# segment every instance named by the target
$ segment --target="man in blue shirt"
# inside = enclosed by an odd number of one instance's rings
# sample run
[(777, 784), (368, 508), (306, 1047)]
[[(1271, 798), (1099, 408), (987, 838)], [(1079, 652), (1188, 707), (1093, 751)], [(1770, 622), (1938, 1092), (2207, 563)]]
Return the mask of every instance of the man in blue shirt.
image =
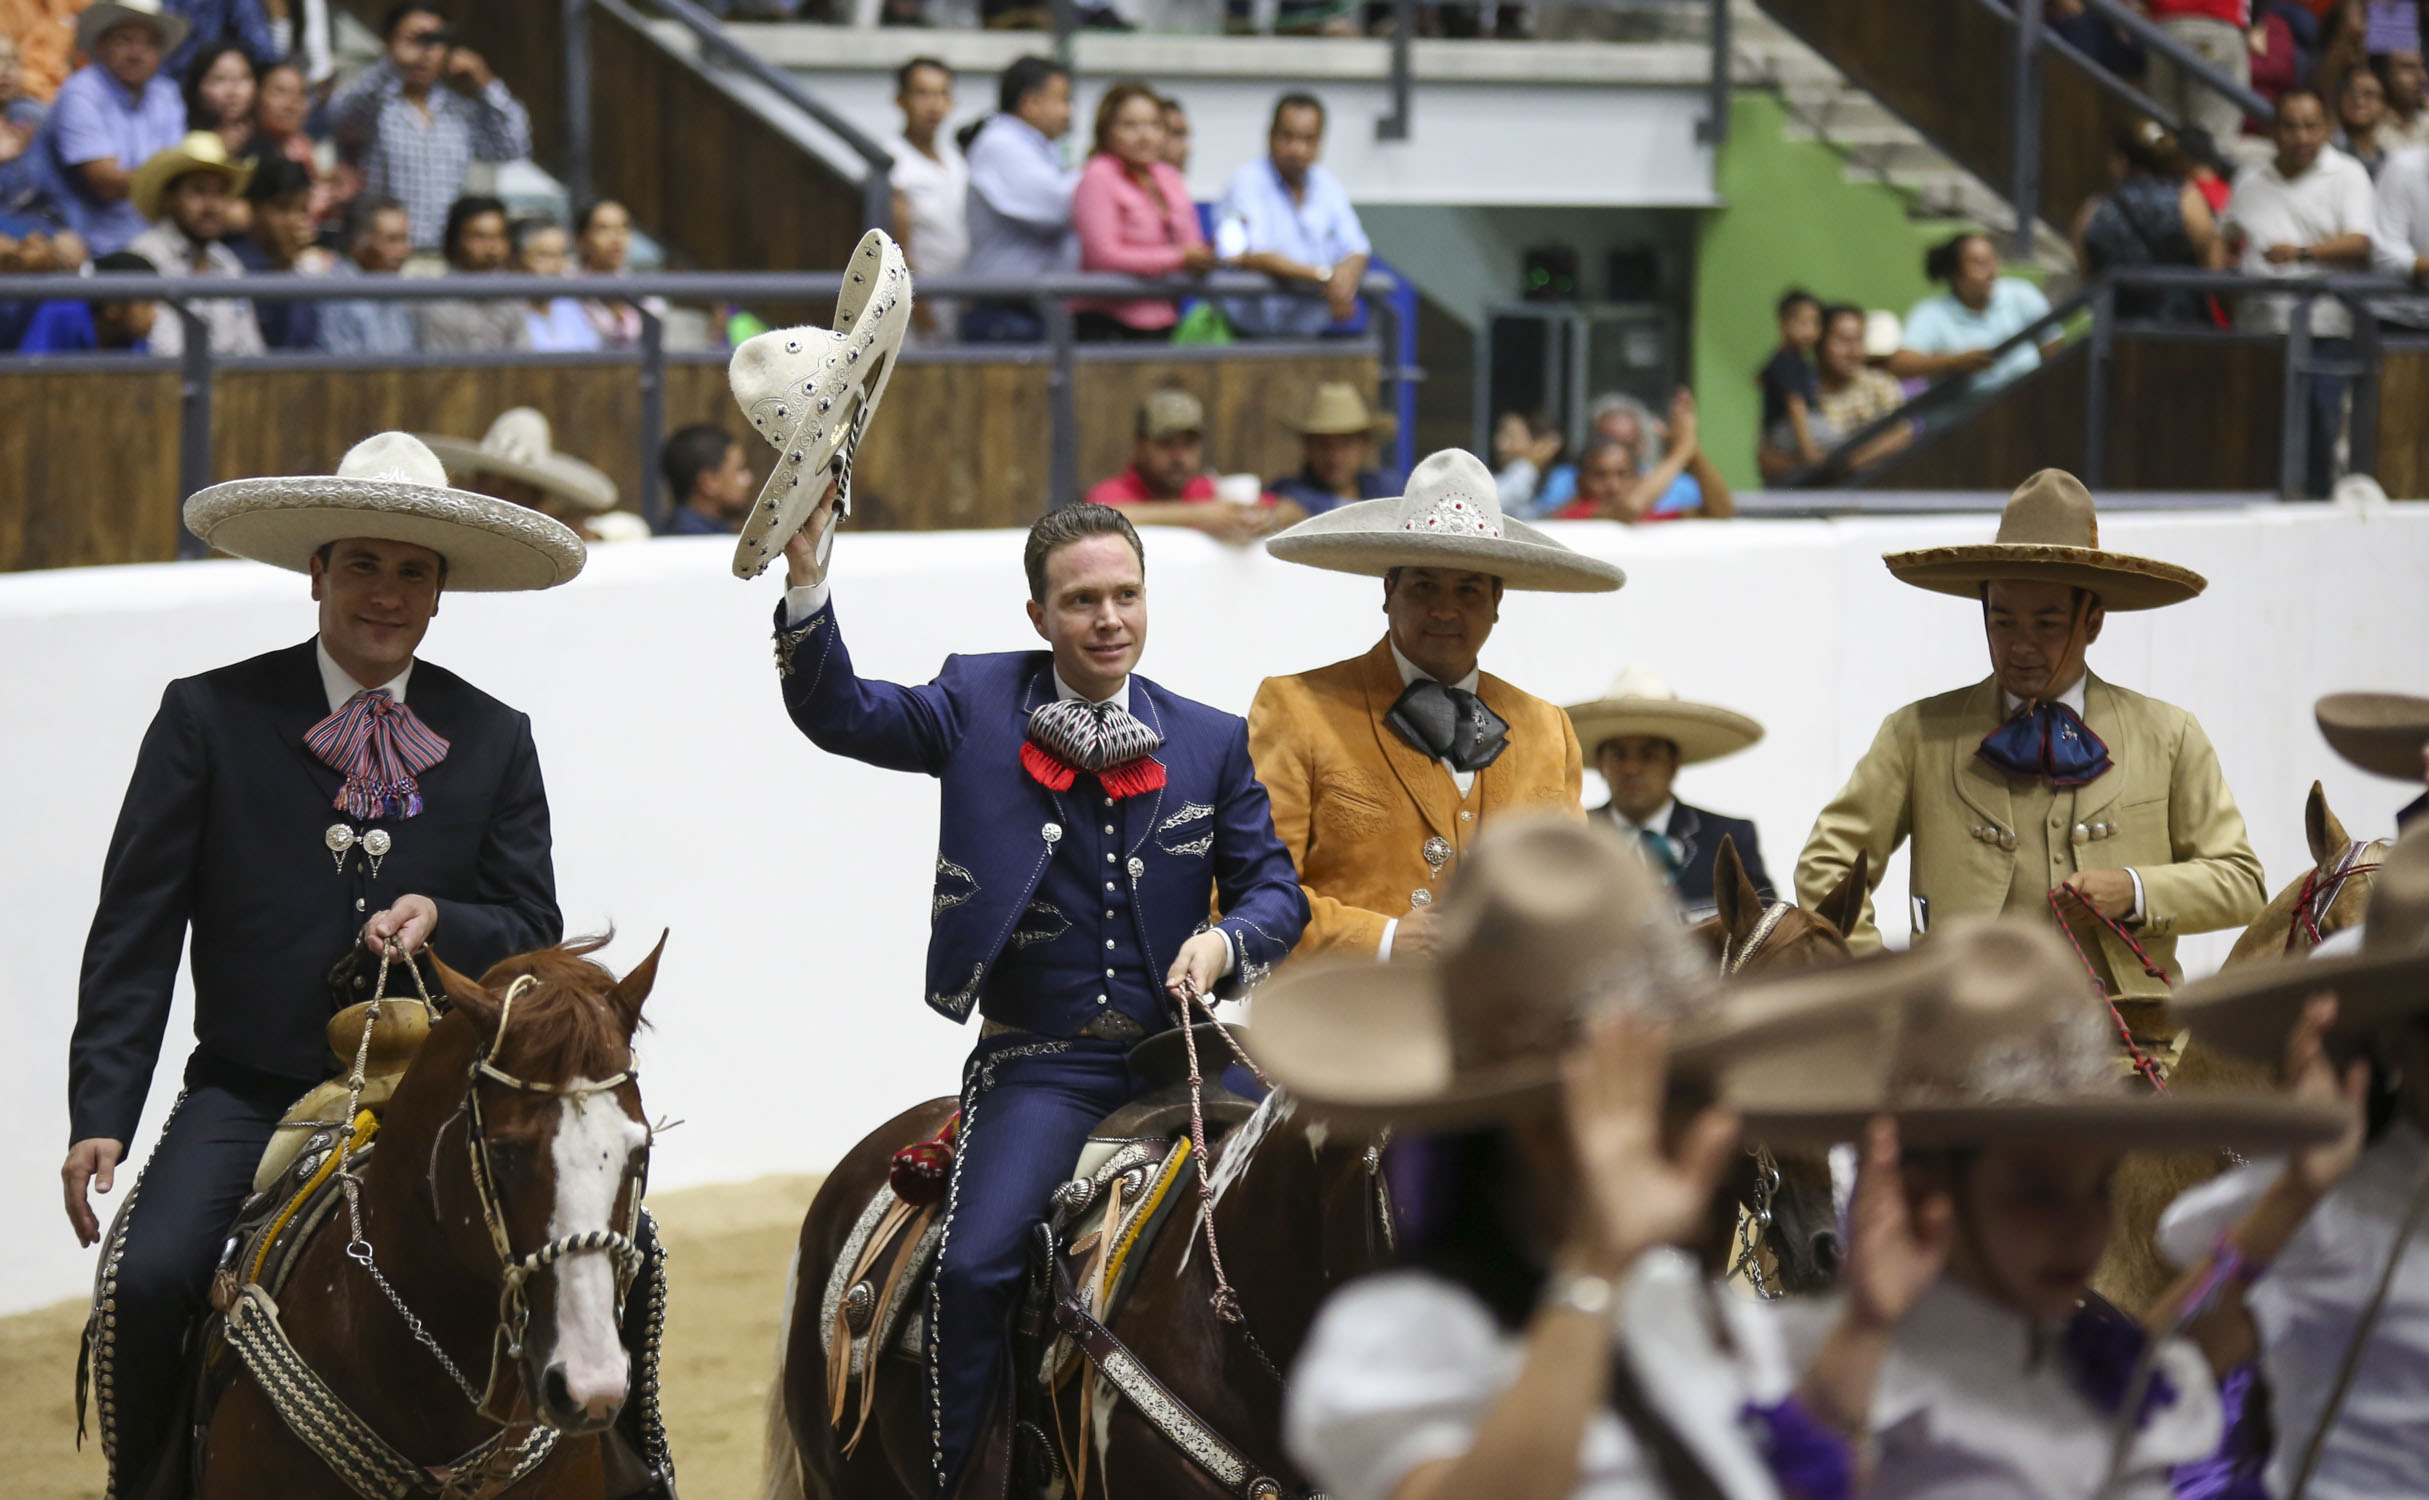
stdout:
[[(317, 335), (320, 348), (333, 353), (372, 355), (411, 353), (416, 347), (411, 303), (390, 299), (342, 298), (320, 303)], [(408, 212), (395, 198), (368, 194), (357, 198), (347, 210), (346, 256), (331, 267), (333, 277), (392, 276), (408, 261), (412, 250)]]
[(1277, 296), (1225, 300), (1223, 310), (1236, 331), (1246, 336), (1315, 336), (1352, 316), (1371, 247), (1344, 189), (1318, 162), (1326, 118), (1323, 104), (1311, 95), (1292, 92), (1277, 102), (1269, 134), (1269, 158), (1246, 163), (1234, 177), (1217, 211), (1216, 250), (1224, 261), (1278, 278), (1322, 287), (1323, 298)]
[[(969, 275), (1027, 278), (1075, 270), (1080, 259), (1070, 211), (1079, 173), (1066, 166), (1057, 141), (1068, 132), (1072, 111), (1070, 75), (1062, 65), (1046, 57), (1024, 55), (1006, 68), (999, 85), (999, 112), (987, 120), (967, 145), (969, 253), (962, 269)], [(979, 301), (963, 315), (962, 337), (970, 341), (1034, 342), (1044, 338), (1043, 323), (1032, 305), (1021, 301)]]
[(65, 219), (97, 256), (124, 249), (147, 224), (129, 200), (134, 174), (146, 160), (177, 145), (185, 134), (186, 110), (178, 85), (161, 71), (162, 57), (184, 40), (189, 28), (181, 17), (159, 14), (157, 0), (95, 4), (78, 16), (78, 44), (91, 61), (63, 80), (38, 142)]
[[(148, 339), (157, 314), (157, 304), (147, 300), (111, 301), (97, 299), (52, 299), (35, 308), (17, 351), (30, 354), (100, 351), (147, 354)], [(157, 275), (157, 269), (145, 258), (130, 251), (118, 251), (101, 257), (93, 263), (96, 275), (116, 274)]]

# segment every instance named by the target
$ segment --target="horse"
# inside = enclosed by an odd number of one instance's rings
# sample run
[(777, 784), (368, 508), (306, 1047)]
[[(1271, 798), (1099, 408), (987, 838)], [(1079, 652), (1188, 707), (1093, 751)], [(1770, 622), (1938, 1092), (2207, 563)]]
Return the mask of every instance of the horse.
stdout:
[[(641, 1259), (634, 1241), (651, 1140), (632, 1066), (631, 1043), (665, 942), (620, 980), (588, 957), (604, 937), (507, 958), (474, 981), (433, 960), (449, 1006), (435, 1022), (385, 1108), (369, 1164), (360, 1167), (359, 1220), (342, 1232), (334, 1209), (307, 1235), (268, 1314), (240, 1292), (224, 1323), (226, 1385), (198, 1433), (194, 1492), (200, 1499), (350, 1500), (360, 1492), (335, 1466), (338, 1462), (403, 1494), (490, 1496), (507, 1486), (536, 1500), (607, 1495), (611, 1468), (606, 1433), (624, 1405), (632, 1371), (617, 1328), (620, 1305)], [(306, 1427), (339, 1434), (338, 1447), (306, 1442), (295, 1425), (301, 1411)]]
[[(1834, 1185), (1827, 1158), (1815, 1152), (1757, 1146), (1746, 1153), (1737, 1175), (1736, 1195), (1744, 1210), (1730, 1270), (1770, 1296), (1826, 1290), (1834, 1281), (1841, 1254)], [(1795, 970), (1846, 961), (1851, 955), (1848, 939), (1860, 917), (1867, 892), (1867, 857), (1862, 851), (1841, 881), (1810, 911), (1786, 901), (1765, 902), (1747, 874), (1731, 837), (1724, 835), (1714, 861), (1716, 913), (1696, 928), (1726, 975)]]
[[(1092, 1359), (1056, 1385), (1046, 1433), (1025, 1422), (1016, 1446), (1014, 1492), (1083, 1500), (1091, 1496), (1298, 1496), (1310, 1489), (1281, 1446), (1282, 1384), (1321, 1303), (1338, 1286), (1385, 1263), (1393, 1235), (1381, 1161), (1383, 1139), (1336, 1129), (1283, 1092), (1272, 1093), (1209, 1147), (1209, 1200), (1186, 1198), (1170, 1212), (1105, 1327), (1162, 1392), (1147, 1391), (1151, 1412)], [(767, 1500), (907, 1500), (933, 1492), (933, 1429), (926, 1375), (905, 1355), (870, 1353), (867, 1367), (876, 1386), (857, 1440), (831, 1422), (822, 1293), (898, 1152), (938, 1138), (958, 1101), (939, 1097), (907, 1110), (861, 1140), (827, 1178), (805, 1216), (788, 1281), (776, 1375), (769, 1395), (763, 1493)], [(1086, 1430), (1069, 1430), (1079, 1383), (1089, 1382)], [(1238, 1321), (1215, 1310), (1226, 1277)], [(1200, 1024), (1201, 1052), (1222, 1045)], [(1187, 1177), (1171, 1191), (1194, 1193)]]

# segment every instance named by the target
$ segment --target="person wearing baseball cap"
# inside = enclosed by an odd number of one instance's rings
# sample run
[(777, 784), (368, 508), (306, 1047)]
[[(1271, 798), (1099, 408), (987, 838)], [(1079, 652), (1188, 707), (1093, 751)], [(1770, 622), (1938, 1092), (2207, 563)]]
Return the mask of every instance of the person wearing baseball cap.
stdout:
[(1167, 386), (1148, 393), (1137, 409), (1131, 461), (1121, 473), (1099, 482), (1086, 493), (1088, 502), (1117, 507), (1133, 525), (1175, 525), (1196, 529), (1225, 542), (1244, 544), (1270, 534), (1305, 514), (1295, 505), (1277, 504), (1258, 494), (1234, 500), (1219, 495), (1216, 476), (1206, 467), (1204, 442), (1205, 414), (1201, 400), (1186, 390)]

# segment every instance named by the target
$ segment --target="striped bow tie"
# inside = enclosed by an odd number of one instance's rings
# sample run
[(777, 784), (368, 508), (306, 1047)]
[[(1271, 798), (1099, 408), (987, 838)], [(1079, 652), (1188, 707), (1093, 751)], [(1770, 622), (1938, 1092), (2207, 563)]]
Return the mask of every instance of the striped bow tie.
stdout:
[(360, 692), (306, 732), (304, 743), (319, 760), (345, 776), (344, 784), (332, 805), (356, 819), (411, 818), (423, 810), (417, 776), (445, 758), (451, 746), (385, 689)]
[(1118, 799), (1162, 788), (1166, 783), (1166, 768), (1151, 756), (1162, 745), (1162, 737), (1117, 704), (1061, 699), (1041, 705), (1031, 714), (1021, 754), (1022, 763), (1035, 780), (1055, 791), (1067, 790), (1082, 770), (1098, 777), (1108, 797)]

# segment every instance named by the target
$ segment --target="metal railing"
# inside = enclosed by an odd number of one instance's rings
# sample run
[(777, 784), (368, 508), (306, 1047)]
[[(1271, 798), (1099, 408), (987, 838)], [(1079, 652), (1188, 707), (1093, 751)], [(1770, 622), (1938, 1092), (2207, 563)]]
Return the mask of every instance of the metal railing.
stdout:
[[(274, 273), (244, 277), (0, 275), (0, 300), (158, 301), (182, 322), (178, 475), (181, 498), (211, 483), (212, 381), (214, 369), (361, 368), (634, 364), (640, 372), (640, 512), (654, 527), (664, 511), (656, 461), (666, 430), (665, 370), (670, 363), (725, 363), (729, 350), (668, 351), (662, 314), (642, 299), (681, 303), (805, 304), (834, 301), (842, 286), (841, 272), (691, 272), (542, 278), (510, 273), (342, 279)], [(1362, 282), (1361, 297), (1374, 332), (1356, 338), (1260, 339), (1226, 347), (1137, 344), (1080, 345), (1067, 299), (1164, 300), (1323, 296), (1321, 288), (1283, 283), (1254, 272), (1218, 271), (1200, 277), (1144, 279), (1108, 273), (1077, 272), (1023, 280), (961, 275), (923, 277), (918, 291), (937, 298), (1031, 303), (1046, 330), (1043, 342), (905, 346), (900, 362), (1045, 364), (1050, 412), (1048, 505), (1059, 505), (1079, 495), (1075, 365), (1080, 362), (1164, 361), (1205, 362), (1287, 355), (1373, 353), (1378, 359), (1379, 409), (1397, 412), (1402, 384), (1423, 378), (1404, 358), (1391, 278), (1377, 272)], [(448, 353), (376, 356), (291, 351), (265, 356), (215, 356), (199, 301), (531, 301), (536, 296), (630, 303), (641, 314), (641, 340), (630, 353)], [(0, 370), (74, 370), (109, 355), (0, 355)], [(171, 357), (124, 356), (110, 362), (171, 365)]]

